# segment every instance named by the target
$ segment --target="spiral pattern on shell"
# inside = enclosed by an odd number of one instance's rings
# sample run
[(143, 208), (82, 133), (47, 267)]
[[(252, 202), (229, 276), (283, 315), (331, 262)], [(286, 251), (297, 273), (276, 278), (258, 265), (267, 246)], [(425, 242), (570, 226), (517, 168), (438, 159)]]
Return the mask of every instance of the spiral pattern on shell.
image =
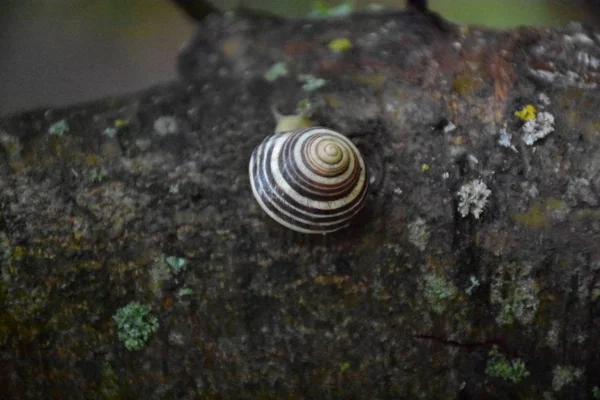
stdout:
[(275, 134), (266, 138), (253, 152), (249, 167), (250, 180), (253, 193), (259, 204), (268, 215), (286, 227), (303, 233), (326, 233), (336, 231), (348, 225), (351, 218), (357, 214), (364, 205), (368, 184), (365, 162), (354, 144), (344, 136), (332, 130), (320, 127), (311, 127), (293, 131)]

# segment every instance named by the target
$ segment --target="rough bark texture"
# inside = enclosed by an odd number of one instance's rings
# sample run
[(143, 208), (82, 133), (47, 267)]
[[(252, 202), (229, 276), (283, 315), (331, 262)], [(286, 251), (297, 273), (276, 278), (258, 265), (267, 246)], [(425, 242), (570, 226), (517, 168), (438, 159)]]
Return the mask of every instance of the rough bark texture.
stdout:
[[(209, 398), (586, 399), (600, 396), (600, 134), (600, 36), (575, 24), (561, 30), (526, 29), (504, 32), (449, 26), (444, 32), (422, 15), (398, 14), (356, 16), (336, 21), (285, 21), (237, 16), (207, 18), (179, 60), (182, 81), (134, 95), (65, 109), (34, 111), (0, 120), (0, 304), (0, 384), (8, 398)], [(366, 157), (372, 183), (367, 206), (350, 228), (335, 234), (317, 237), (292, 233), (269, 219), (255, 203), (248, 182), (247, 166), (252, 149), (275, 128), (270, 106), (289, 113), (305, 98), (312, 104), (313, 121), (351, 136)], [(149, 305), (160, 326), (141, 350), (125, 350), (112, 315), (132, 300)], [(531, 145), (524, 144), (525, 122), (514, 114), (529, 104), (554, 116), (554, 131)], [(479, 178), (492, 191), (480, 217), (461, 215), (459, 189)], [(276, 62), (286, 62), (289, 73), (271, 82), (263, 75)], [(325, 79), (325, 85), (310, 92), (302, 88), (304, 73)], [(349, 38), (353, 48), (336, 54), (326, 46), (334, 38)], [(504, 126), (513, 142), (499, 145)], [(167, 256), (187, 259), (182, 269)], [(535, 132), (543, 121), (529, 123)]]

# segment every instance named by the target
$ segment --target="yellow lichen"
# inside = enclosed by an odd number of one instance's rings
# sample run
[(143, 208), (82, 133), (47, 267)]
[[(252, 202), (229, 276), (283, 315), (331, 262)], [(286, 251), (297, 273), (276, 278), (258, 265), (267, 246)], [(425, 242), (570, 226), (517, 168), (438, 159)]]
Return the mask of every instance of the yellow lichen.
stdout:
[(241, 54), (245, 47), (241, 41), (237, 38), (233, 38), (225, 41), (221, 45), (221, 49), (222, 53), (229, 57), (233, 57), (238, 56)]
[(562, 200), (555, 198), (549, 198), (545, 200), (545, 205), (548, 210), (559, 210), (564, 207), (564, 203)]
[(586, 126), (585, 133), (585, 139), (588, 140), (594, 140), (596, 136), (600, 136), (600, 121), (596, 121)]
[(334, 108), (337, 108), (341, 106), (342, 105), (342, 101), (338, 96), (332, 95), (326, 95), (325, 98), (326, 104)]
[(536, 109), (533, 105), (529, 104), (525, 106), (520, 110), (515, 112), (515, 116), (525, 121), (534, 120), (536, 117), (537, 110)]
[(85, 154), (85, 161), (88, 166), (99, 166), (101, 162), (101, 160), (99, 156), (95, 154), (90, 153), (82, 153), (83, 156)]
[(88, 260), (82, 262), (77, 265), (78, 268), (84, 270), (98, 270), (103, 268), (104, 264), (101, 262), (97, 260)]
[(580, 110), (576, 110), (570, 109), (572, 110), (568, 110), (566, 114), (568, 122), (572, 125), (573, 124), (579, 123), (581, 119), (581, 115), (579, 111)]
[(591, 208), (584, 208), (577, 211), (576, 212), (577, 216), (581, 218), (591, 218), (600, 219), (600, 210), (595, 209)]
[(471, 76), (469, 75), (461, 74), (456, 76), (453, 82), (453, 89), (458, 93), (465, 97), (469, 97), (476, 91), (480, 89), (483, 83), (481, 78)]
[(350, 40), (347, 38), (336, 38), (329, 42), (328, 47), (331, 51), (336, 53), (343, 52), (350, 50), (352, 48), (352, 44)]
[(385, 81), (386, 79), (384, 75), (382, 74), (359, 74), (354, 76), (354, 80), (359, 83), (370, 86), (380, 87)]
[(119, 118), (114, 121), (114, 126), (117, 128), (121, 128), (125, 127), (129, 125), (129, 120), (125, 118)]
[(549, 198), (541, 202), (530, 207), (529, 211), (522, 213), (513, 213), (511, 218), (521, 225), (528, 228), (542, 228), (547, 226), (550, 224), (551, 214), (554, 211), (561, 210), (564, 206), (564, 202), (559, 199)]
[(464, 136), (454, 136), (449, 138), (450, 143), (451, 143), (458, 146), (463, 145), (467, 142), (467, 138)]
[(314, 283), (318, 285), (331, 285), (339, 287), (350, 280), (349, 276), (341, 275), (319, 275), (314, 278)]
[(549, 220), (544, 211), (540, 205), (533, 205), (527, 212), (523, 213), (516, 213), (511, 216), (519, 224), (529, 228), (541, 228), (546, 226), (549, 224)]

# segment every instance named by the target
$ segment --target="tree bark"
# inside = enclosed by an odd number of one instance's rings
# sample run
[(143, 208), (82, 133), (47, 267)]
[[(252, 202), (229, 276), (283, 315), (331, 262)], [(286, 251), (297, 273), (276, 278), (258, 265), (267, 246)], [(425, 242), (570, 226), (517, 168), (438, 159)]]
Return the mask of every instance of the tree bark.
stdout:
[[(40, 109), (0, 120), (0, 303), (1, 385), (10, 398), (203, 398), (588, 399), (600, 392), (600, 121), (600, 36), (575, 23), (557, 30), (526, 28), (503, 32), (455, 25), (413, 13), (390, 13), (320, 21), (295, 21), (237, 15), (207, 17), (179, 58), (181, 81), (128, 96), (60, 109)], [(275, 128), (271, 107), (290, 115), (299, 103), (311, 103), (311, 121), (349, 135), (365, 156), (372, 183), (365, 208), (349, 228), (323, 237), (294, 233), (272, 221), (257, 205), (250, 190), (247, 168), (251, 152)], [(113, 315), (132, 300), (149, 305), (160, 326), (141, 350), (126, 350)], [(492, 193), (486, 198), (464, 199), (464, 193), (477, 188), (478, 180)], [(344, 37), (352, 44), (334, 52), (327, 44)], [(288, 68), (277, 77), (264, 74), (280, 61)], [(182, 267), (168, 257), (187, 260)]]

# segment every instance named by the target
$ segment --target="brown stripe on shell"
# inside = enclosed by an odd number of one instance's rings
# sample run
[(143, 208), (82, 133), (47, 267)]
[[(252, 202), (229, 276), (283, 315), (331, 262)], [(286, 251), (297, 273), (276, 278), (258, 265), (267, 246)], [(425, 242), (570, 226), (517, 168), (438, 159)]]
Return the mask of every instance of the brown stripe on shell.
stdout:
[[(321, 201), (331, 201), (343, 198), (351, 193), (359, 178), (360, 170), (358, 161), (354, 163), (355, 168), (347, 180), (336, 184), (327, 184), (314, 181), (300, 171), (297, 166), (297, 160), (294, 160), (293, 151), (293, 147), (299, 138), (308, 129), (294, 134), (286, 143), (283, 148), (282, 155), (279, 160), (279, 166), (288, 184), (302, 196)], [(319, 171), (307, 165), (308, 160), (305, 154), (307, 150), (303, 148), (301, 154), (302, 158), (301, 162), (310, 170), (318, 176)], [(351, 147), (347, 147), (351, 157), (357, 157), (356, 153)]]

